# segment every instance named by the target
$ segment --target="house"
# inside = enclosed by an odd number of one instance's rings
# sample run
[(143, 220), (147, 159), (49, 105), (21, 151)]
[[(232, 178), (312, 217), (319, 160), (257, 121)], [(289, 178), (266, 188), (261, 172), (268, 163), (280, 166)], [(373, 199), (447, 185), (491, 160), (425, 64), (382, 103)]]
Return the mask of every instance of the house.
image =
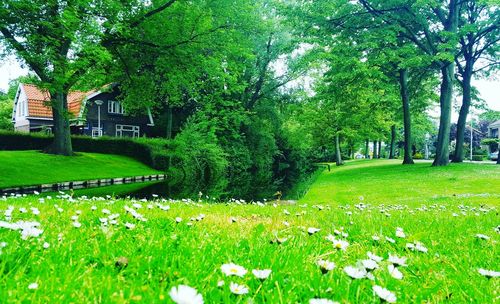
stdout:
[[(136, 137), (147, 136), (154, 124), (150, 109), (145, 109), (146, 114), (138, 115), (128, 115), (117, 98), (120, 93), (118, 84), (111, 84), (98, 91), (83, 92), (79, 91), (71, 91), (67, 98), (69, 111), (71, 116), (70, 120), (71, 134), (86, 135), (94, 137), (106, 136), (125, 137)], [(30, 84), (20, 84), (14, 102), (12, 120), (15, 131), (28, 132), (44, 132), (51, 133), (53, 126), (52, 110), (50, 106), (50, 94), (34, 85)]]
[[(500, 141), (500, 120), (497, 120), (489, 125), (488, 128), (488, 138), (499, 139)], [(490, 153), (497, 152), (498, 150), (498, 145), (489, 145), (489, 151)]]

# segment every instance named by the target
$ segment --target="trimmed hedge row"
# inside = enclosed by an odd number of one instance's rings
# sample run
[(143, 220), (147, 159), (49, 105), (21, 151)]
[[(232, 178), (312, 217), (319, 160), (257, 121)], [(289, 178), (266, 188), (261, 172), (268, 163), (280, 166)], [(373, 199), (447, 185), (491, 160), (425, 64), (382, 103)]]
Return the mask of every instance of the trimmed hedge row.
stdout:
[[(87, 136), (73, 136), (72, 139), (73, 150), (79, 152), (84, 152), (112, 154), (127, 156), (135, 159), (149, 166), (158, 170), (166, 170), (168, 165), (168, 141), (157, 139), (148, 139), (142, 138), (138, 139), (124, 138), (103, 137), (95, 139)], [(0, 150), (44, 150), (54, 141), (52, 136), (42, 134), (9, 132), (0, 131)]]

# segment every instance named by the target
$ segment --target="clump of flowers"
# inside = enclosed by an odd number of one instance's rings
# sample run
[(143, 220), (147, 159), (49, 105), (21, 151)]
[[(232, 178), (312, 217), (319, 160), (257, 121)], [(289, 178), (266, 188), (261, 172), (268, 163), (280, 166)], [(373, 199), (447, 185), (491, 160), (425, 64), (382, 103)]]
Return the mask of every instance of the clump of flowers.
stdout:
[(232, 282), (230, 284), (230, 290), (233, 294), (240, 295), (247, 294), (249, 291), (248, 287), (244, 285), (240, 285), (236, 283)]

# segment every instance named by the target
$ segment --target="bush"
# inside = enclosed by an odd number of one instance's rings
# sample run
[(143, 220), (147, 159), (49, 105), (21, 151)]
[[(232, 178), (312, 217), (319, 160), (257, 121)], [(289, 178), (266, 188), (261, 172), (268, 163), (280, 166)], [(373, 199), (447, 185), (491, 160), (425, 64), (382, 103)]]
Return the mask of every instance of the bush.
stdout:
[(413, 156), (413, 159), (424, 159), (424, 155), (422, 153), (418, 152)]
[[(168, 163), (168, 156), (166, 152), (168, 144), (166, 140), (140, 138), (141, 139), (104, 137), (98, 138), (93, 138), (85, 136), (73, 136), (72, 139), (73, 150), (77, 152), (86, 152), (121, 155), (130, 157), (159, 170), (166, 170)], [(54, 141), (52, 136), (37, 133), (24, 133), (8, 132), (0, 131), (0, 150), (44, 150)]]
[(472, 158), (473, 161), (483, 161), (484, 156), (482, 155), (473, 155)]

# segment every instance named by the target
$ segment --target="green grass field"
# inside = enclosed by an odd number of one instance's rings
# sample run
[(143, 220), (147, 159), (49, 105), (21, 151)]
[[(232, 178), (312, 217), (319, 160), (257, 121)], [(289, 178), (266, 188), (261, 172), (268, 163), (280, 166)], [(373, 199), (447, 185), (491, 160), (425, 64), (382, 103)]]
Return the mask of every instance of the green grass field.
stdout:
[(326, 170), (320, 175), (312, 187), (301, 201), (306, 202), (322, 203), (327, 202), (350, 203), (357, 202), (362, 195), (367, 203), (405, 203), (409, 204), (432, 203), (455, 201), (460, 201), (467, 197), (466, 202), (498, 202), (500, 198), (500, 166), (492, 164), (479, 164), (473, 163), (451, 164), (446, 167), (431, 167), (430, 162), (418, 162), (414, 165), (408, 166), (401, 166), (401, 160), (384, 160), (366, 161), (347, 162), (345, 166), (337, 167), (332, 165), (330, 173)]
[[(380, 299), (371, 289), (376, 285), (386, 288), (393, 293), (399, 303), (498, 303), (500, 286), (499, 278), (489, 278), (479, 273), (478, 268), (500, 271), (498, 243), (500, 239), (498, 209), (498, 187), (489, 188), (481, 183), (498, 175), (498, 168), (481, 165), (465, 165), (437, 168), (438, 174), (423, 165), (401, 169), (389, 162), (355, 163), (322, 174), (301, 203), (294, 205), (224, 203), (216, 204), (163, 201), (132, 201), (128, 200), (51, 198), (41, 201), (36, 197), (0, 198), (0, 299), (6, 303), (172, 303), (169, 293), (174, 286), (187, 285), (196, 289), (206, 303), (308, 303), (311, 298), (329, 299), (343, 303), (381, 303)], [(374, 278), (352, 279), (344, 269), (368, 258), (368, 251), (382, 257), (379, 268), (369, 272)], [(407, 258), (406, 265), (396, 267), (404, 277), (398, 279), (389, 274), (389, 254)], [(227, 262), (243, 266), (248, 272), (241, 276), (225, 276), (220, 267)], [(448, 180), (459, 173), (465, 175), (481, 189), (467, 188)], [(487, 193), (491, 194), (482, 201), (480, 197), (447, 198), (433, 199), (436, 194), (449, 196), (455, 193)], [(317, 263), (321, 259), (335, 263), (335, 268), (324, 275)], [(236, 296), (230, 289), (231, 282), (248, 287), (248, 293)], [(267, 279), (259, 280), (252, 273), (252, 269), (268, 269), (272, 271)], [(338, 249), (326, 237), (330, 235), (349, 244), (344, 250)], [(408, 249), (407, 243), (421, 243), (428, 251), (424, 252)], [(32, 228), (21, 220), (39, 222), (42, 233)], [(397, 227), (403, 228), (405, 238), (396, 236)], [(310, 236), (307, 230), (312, 227), (321, 229)], [(367, 173), (360, 178), (361, 171), (376, 173), (376, 178)], [(377, 189), (370, 181), (383, 181)], [(127, 229), (125, 223), (135, 224), (134, 229)], [(18, 223), (19, 229), (14, 231), (11, 223)], [(276, 243), (277, 239), (287, 239), (282, 244)], [(360, 205), (360, 195), (365, 197)]]
[(125, 177), (152, 174), (158, 174), (159, 172), (137, 161), (127, 157), (122, 156), (92, 153), (79, 153), (74, 157), (70, 157), (51, 155), (35, 151), (0, 151), (0, 188), (5, 188), (15, 186), (34, 185), (46, 183), (84, 180), (98, 178)]

